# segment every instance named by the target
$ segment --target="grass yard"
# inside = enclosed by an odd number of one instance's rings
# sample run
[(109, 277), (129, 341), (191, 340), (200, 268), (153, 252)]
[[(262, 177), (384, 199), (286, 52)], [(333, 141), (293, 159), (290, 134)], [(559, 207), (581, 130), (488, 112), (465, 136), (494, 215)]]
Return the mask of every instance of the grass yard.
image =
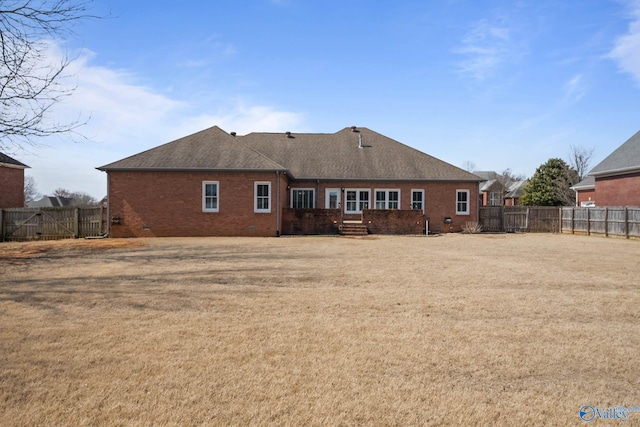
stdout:
[[(448, 235), (436, 237), (370, 237), (362, 239), (330, 237), (266, 238), (117, 239), (0, 244), (0, 424), (61, 426), (306, 425), (584, 425), (578, 414), (584, 404), (599, 408), (640, 406), (640, 241), (550, 234), (517, 235)], [(629, 413), (624, 426), (640, 425), (640, 413)], [(620, 420), (595, 420), (594, 425), (616, 425)]]

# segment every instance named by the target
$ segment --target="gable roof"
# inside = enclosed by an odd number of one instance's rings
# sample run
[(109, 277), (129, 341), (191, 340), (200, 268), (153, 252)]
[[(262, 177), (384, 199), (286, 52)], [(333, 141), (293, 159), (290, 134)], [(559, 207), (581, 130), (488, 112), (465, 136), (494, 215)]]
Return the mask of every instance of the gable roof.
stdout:
[(67, 207), (73, 205), (74, 199), (60, 196), (44, 196), (43, 198), (37, 201), (30, 202), (26, 205), (30, 208), (43, 207)]
[(569, 187), (575, 191), (586, 190), (591, 190), (595, 188), (595, 177), (593, 176), (586, 176), (584, 179), (571, 187)]
[(480, 177), (366, 128), (346, 128), (334, 134), (306, 133), (251, 133), (244, 136), (231, 136), (217, 126), (99, 168), (101, 170), (189, 169), (212, 170), (286, 170), (294, 179), (385, 180), (422, 180), (481, 181)]
[(1, 166), (5, 166), (24, 169), (30, 167), (20, 162), (5, 154), (0, 152), (0, 164)]
[(588, 175), (596, 176), (601, 176), (614, 175), (633, 172), (640, 171), (640, 130), (625, 142), (591, 170)]
[(241, 143), (235, 138), (216, 126), (215, 126), (196, 133), (112, 163), (96, 168), (103, 171), (112, 170), (180, 170), (203, 171), (207, 170), (230, 171), (238, 170), (285, 171), (284, 167), (267, 158), (262, 154)]

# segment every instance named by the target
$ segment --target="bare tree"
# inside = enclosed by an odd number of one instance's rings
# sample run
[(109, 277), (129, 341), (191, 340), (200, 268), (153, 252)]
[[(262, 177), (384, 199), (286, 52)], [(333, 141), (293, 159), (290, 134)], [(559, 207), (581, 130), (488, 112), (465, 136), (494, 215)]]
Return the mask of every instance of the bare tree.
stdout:
[(588, 149), (580, 146), (570, 145), (570, 154), (569, 163), (570, 167), (574, 169), (577, 173), (579, 180), (577, 181), (582, 181), (585, 177), (589, 169), (591, 159), (594, 153), (594, 148), (590, 148)]
[(469, 160), (468, 160), (464, 162), (462, 166), (463, 169), (469, 172), (472, 172), (476, 170), (476, 164), (473, 162)]
[(36, 200), (41, 197), (37, 190), (35, 179), (31, 176), (25, 176), (24, 181), (24, 200), (25, 204)]
[(50, 135), (73, 132), (84, 123), (76, 121), (62, 123), (54, 121), (50, 116), (52, 107), (68, 96), (72, 94), (75, 88), (63, 85), (61, 81), (65, 77), (70, 61), (66, 56), (58, 63), (51, 63), (47, 57), (48, 41), (65, 38), (71, 31), (71, 23), (89, 17), (87, 11), (90, 0), (1, 0), (0, 8), (0, 149), (6, 149), (10, 146), (21, 147), (25, 144), (36, 145), (36, 139)]
[(77, 191), (72, 191), (62, 188), (57, 188), (54, 192), (53, 196), (58, 197), (63, 197), (73, 199), (73, 206), (94, 206), (100, 202), (92, 196), (86, 193)]

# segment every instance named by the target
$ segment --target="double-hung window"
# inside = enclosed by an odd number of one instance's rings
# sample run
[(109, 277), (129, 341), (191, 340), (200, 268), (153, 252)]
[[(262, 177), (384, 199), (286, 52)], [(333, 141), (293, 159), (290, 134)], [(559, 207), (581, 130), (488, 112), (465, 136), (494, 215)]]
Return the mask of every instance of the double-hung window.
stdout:
[(215, 181), (203, 181), (202, 186), (202, 208), (203, 212), (219, 212), (219, 182)]
[(399, 209), (400, 203), (400, 190), (376, 190), (375, 193), (376, 200), (375, 201), (375, 209)]
[(489, 203), (490, 206), (497, 206), (501, 205), (501, 201), (500, 192), (490, 192), (490, 196)]
[(419, 210), (423, 210), (424, 212), (424, 190), (412, 190), (411, 209)]
[(270, 213), (271, 211), (270, 197), (271, 193), (271, 182), (255, 182), (254, 185), (255, 202), (254, 205), (254, 212), (259, 213)]
[(369, 209), (369, 202), (370, 190), (347, 189), (345, 192), (346, 194), (346, 200), (345, 213), (361, 213), (363, 209)]
[(456, 214), (461, 215), (467, 215), (470, 213), (470, 209), (469, 205), (470, 201), (470, 190), (456, 190)]
[(314, 193), (315, 193), (313, 189), (292, 189), (291, 196), (291, 207), (295, 209), (314, 209)]

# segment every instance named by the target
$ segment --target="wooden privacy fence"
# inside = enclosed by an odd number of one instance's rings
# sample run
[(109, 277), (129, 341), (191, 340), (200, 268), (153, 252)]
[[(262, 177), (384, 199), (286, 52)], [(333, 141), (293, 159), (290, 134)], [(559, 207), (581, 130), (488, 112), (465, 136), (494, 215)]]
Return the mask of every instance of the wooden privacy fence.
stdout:
[(562, 210), (562, 232), (575, 234), (612, 236), (640, 238), (640, 207), (564, 207)]
[(50, 240), (84, 237), (99, 236), (106, 231), (105, 209), (101, 207), (69, 207), (65, 208), (26, 208), (4, 209), (0, 210), (0, 240), (7, 241)]
[(480, 208), (479, 217), (479, 221), (483, 231), (494, 232), (559, 232), (560, 228), (560, 211), (558, 207), (522, 206), (485, 206)]

